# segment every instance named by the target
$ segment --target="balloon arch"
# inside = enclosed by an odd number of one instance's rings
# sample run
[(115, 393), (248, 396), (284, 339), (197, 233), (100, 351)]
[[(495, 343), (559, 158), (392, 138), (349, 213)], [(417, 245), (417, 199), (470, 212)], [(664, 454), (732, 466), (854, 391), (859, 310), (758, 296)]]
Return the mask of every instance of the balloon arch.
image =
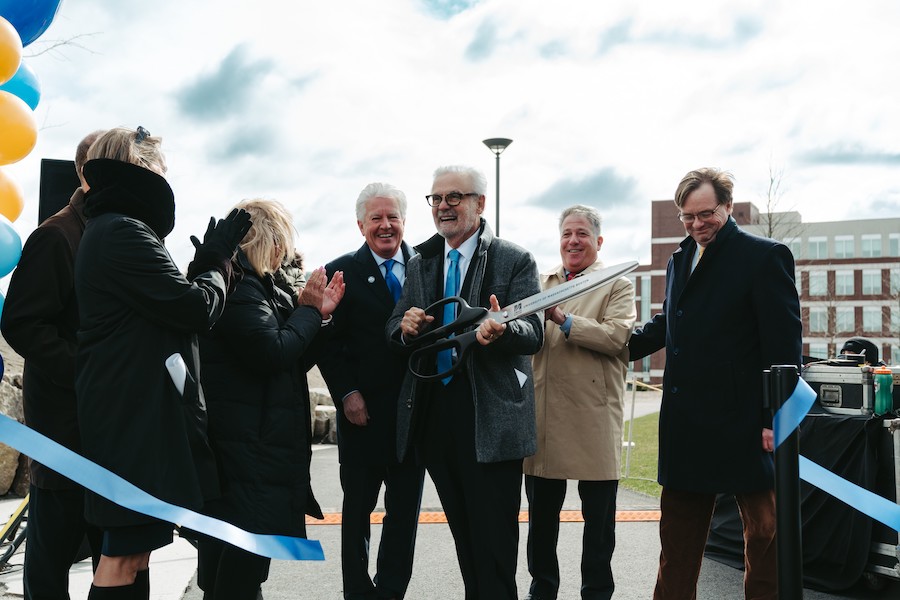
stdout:
[[(57, 14), (63, 0), (0, 0), (0, 167), (17, 162), (29, 154), (37, 143), (37, 120), (33, 112), (40, 100), (40, 83), (35, 73), (22, 59), (23, 49), (45, 32)], [(0, 277), (4, 277), (13, 271), (21, 256), (22, 242), (12, 224), (22, 213), (24, 202), (22, 188), (0, 168)], [(0, 376), (3, 371), (3, 363), (0, 357)], [(3, 298), (0, 294), (0, 311), (2, 311)]]

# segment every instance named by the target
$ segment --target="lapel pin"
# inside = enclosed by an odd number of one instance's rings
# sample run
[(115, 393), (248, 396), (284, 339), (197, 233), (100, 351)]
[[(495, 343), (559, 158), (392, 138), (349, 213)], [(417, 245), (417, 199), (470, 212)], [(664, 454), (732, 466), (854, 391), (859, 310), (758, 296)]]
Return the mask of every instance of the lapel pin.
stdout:
[(370, 283), (371, 284), (375, 282), (375, 277), (370, 275), (367, 280), (369, 284)]

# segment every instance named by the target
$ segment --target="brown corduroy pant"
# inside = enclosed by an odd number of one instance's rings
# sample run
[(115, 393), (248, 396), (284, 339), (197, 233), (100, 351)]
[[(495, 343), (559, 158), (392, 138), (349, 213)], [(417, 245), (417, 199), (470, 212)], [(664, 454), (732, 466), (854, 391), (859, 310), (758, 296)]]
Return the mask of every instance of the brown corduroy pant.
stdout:
[[(715, 494), (676, 491), (664, 487), (662, 492), (660, 530), (661, 549), (659, 570), (653, 598), (657, 600), (696, 600), (698, 579), (716, 498)], [(777, 600), (777, 584), (775, 530), (775, 497), (773, 489), (735, 495), (742, 521), (745, 545), (744, 558), (745, 567), (744, 591), (746, 600)]]

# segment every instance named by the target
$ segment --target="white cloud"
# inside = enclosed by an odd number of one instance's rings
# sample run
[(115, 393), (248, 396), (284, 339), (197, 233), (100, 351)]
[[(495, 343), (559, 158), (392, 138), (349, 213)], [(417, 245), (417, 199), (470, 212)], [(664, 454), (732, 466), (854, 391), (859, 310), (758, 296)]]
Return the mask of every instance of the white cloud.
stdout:
[[(39, 163), (42, 157), (69, 158), (82, 134), (100, 127), (143, 125), (163, 139), (178, 204), (177, 226), (166, 242), (182, 266), (192, 256), (188, 235), (202, 233), (210, 214), (221, 215), (242, 197), (275, 197), (292, 208), (308, 266), (316, 266), (363, 243), (352, 214), (356, 195), (369, 181), (390, 181), (405, 190), (410, 200), (407, 241), (421, 242), (435, 231), (423, 195), (430, 190), (432, 169), (443, 163), (468, 163), (482, 168), (490, 179), (486, 218), (494, 223), (494, 158), (480, 140), (500, 136), (515, 140), (501, 158), (501, 234), (532, 250), (543, 269), (557, 261), (556, 220), (559, 206), (589, 198), (591, 190), (563, 182), (588, 182), (605, 217), (602, 257), (608, 262), (649, 258), (649, 200), (669, 198), (682, 174), (710, 164), (730, 169), (737, 177), (736, 199), (762, 203), (770, 164), (785, 168), (784, 204), (801, 212), (807, 221), (876, 216), (881, 205), (897, 209), (896, 163), (899, 83), (891, 74), (900, 43), (895, 33), (900, 6), (886, 0), (851, 6), (831, 0), (816, 3), (740, 0), (688, 2), (485, 0), (478, 2), (405, 0), (377, 3), (360, 0), (328, 3), (258, 0), (251, 5), (212, 1), (129, 3), (84, 0), (64, 3), (53, 25), (25, 54), (36, 52), (48, 41), (88, 33), (78, 44), (27, 59), (42, 81), (43, 97), (36, 113), (43, 126), (37, 148), (22, 162), (4, 168), (26, 189), (26, 211), (15, 225), (24, 239), (36, 222)], [(631, 189), (614, 199), (598, 173), (612, 173)], [(535, 200), (555, 191), (552, 209), (532, 205)]]

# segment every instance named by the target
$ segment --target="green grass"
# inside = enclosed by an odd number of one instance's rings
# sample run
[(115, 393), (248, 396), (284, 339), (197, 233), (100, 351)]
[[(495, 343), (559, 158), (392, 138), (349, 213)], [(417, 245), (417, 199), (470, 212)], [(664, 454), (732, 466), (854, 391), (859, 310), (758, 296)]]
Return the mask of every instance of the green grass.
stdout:
[[(657, 498), (661, 495), (661, 487), (657, 482), (658, 426), (659, 412), (634, 419), (632, 438), (634, 445), (631, 452), (627, 479), (624, 475), (626, 468), (626, 448), (622, 453), (622, 478), (618, 484), (622, 487)], [(624, 431), (625, 439), (628, 440), (629, 424), (626, 421)]]

